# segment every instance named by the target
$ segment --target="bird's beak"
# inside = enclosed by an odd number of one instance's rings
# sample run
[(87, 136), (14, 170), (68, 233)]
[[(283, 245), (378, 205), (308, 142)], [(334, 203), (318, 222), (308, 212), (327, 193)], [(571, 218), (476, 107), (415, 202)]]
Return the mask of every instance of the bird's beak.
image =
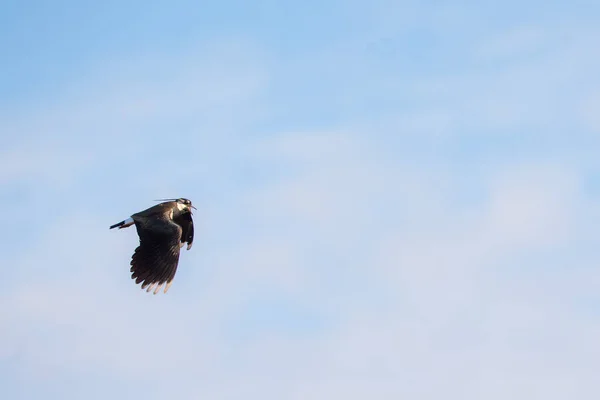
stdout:
[(197, 210), (197, 208), (192, 205), (189, 206), (195, 210)]

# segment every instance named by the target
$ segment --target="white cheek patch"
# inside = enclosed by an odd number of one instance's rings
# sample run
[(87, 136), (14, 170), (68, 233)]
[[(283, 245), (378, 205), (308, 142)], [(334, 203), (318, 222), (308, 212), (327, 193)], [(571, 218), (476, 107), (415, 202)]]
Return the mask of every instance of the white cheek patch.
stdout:
[(182, 204), (178, 202), (177, 205), (177, 209), (178, 207), (179, 211), (183, 211), (188, 208), (185, 204)]

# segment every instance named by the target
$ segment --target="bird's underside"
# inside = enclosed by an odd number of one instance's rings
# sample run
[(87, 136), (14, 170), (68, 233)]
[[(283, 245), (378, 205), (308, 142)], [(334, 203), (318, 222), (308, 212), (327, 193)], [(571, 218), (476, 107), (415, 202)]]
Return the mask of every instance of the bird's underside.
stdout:
[(159, 204), (141, 212), (134, 214), (130, 218), (112, 226), (121, 229), (135, 224), (140, 241), (139, 245), (135, 250), (130, 263), (131, 278), (148, 292), (158, 293), (164, 285), (164, 293), (168, 291), (172, 283), (177, 269), (181, 247), (187, 243), (187, 249), (191, 249), (194, 233), (191, 209), (191, 201), (184, 199)]

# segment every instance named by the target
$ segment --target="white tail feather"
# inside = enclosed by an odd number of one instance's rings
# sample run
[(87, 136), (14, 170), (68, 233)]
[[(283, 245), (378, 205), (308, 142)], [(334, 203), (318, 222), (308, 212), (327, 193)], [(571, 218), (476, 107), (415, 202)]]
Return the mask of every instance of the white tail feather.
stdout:
[(123, 224), (118, 228), (121, 229), (126, 228), (134, 224), (134, 220), (130, 217), (131, 218), (126, 219)]

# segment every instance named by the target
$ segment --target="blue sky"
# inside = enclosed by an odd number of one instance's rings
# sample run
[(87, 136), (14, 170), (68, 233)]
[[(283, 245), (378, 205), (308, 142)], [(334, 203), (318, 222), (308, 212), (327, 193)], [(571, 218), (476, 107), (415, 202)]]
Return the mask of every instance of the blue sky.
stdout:
[[(597, 383), (600, 324), (599, 232), (600, 220), (600, 101), (598, 4), (591, 2), (339, 2), (127, 2), (5, 2), (0, 13), (0, 204), (3, 208), (0, 261), (4, 285), (0, 298), (0, 386), (6, 399), (127, 399), (131, 398), (290, 399), (596, 399), (600, 394)], [(182, 253), (176, 278), (168, 295), (150, 296), (136, 287), (129, 277), (129, 260), (138, 239), (134, 230), (108, 231), (110, 225), (153, 204), (153, 198), (190, 197), (198, 208), (194, 249)]]

